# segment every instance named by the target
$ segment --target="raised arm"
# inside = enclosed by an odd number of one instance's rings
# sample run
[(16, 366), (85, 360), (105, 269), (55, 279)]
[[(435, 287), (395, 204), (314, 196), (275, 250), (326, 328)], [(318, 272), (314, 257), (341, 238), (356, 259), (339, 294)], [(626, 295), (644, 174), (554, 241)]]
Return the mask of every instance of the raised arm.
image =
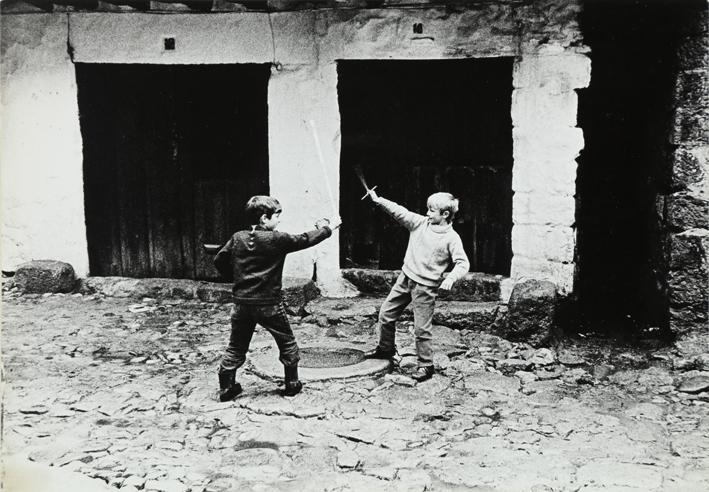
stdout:
[(377, 194), (374, 190), (370, 190), (369, 195), (372, 199), (374, 203), (378, 205), (401, 225), (411, 231), (420, 225), (426, 220), (425, 216), (412, 212), (400, 205), (392, 201), (379, 196)]

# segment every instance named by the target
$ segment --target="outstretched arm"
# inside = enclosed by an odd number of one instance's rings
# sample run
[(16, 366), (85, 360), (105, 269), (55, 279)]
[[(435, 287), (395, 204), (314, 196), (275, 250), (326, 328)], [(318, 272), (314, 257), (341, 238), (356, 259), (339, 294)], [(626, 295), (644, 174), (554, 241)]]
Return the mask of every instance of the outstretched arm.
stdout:
[(280, 233), (278, 237), (279, 245), (287, 253), (301, 250), (316, 245), (332, 235), (332, 229), (326, 225), (297, 235), (285, 233)]
[(379, 196), (372, 188), (368, 193), (374, 203), (378, 205), (400, 224), (410, 231), (421, 225), (427, 218), (423, 216), (410, 211), (404, 207), (392, 201)]

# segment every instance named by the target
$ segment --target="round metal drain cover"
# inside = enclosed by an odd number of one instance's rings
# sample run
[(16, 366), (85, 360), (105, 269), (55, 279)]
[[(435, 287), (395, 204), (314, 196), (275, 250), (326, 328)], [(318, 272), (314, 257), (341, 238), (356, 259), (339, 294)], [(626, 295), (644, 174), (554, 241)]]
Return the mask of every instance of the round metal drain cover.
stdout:
[(362, 361), (364, 352), (356, 349), (346, 348), (340, 348), (330, 349), (318, 347), (306, 347), (300, 349), (300, 361), (299, 366), (307, 368), (331, 368), (355, 365)]

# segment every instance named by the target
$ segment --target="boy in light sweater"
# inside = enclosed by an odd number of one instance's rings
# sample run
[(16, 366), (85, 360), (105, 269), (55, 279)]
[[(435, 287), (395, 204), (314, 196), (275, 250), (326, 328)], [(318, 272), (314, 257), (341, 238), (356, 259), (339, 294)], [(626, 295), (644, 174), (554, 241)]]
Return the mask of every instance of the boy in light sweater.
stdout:
[[(381, 307), (379, 314), (380, 338), (378, 345), (375, 349), (365, 353), (365, 358), (387, 359), (395, 355), (395, 323), (408, 304), (412, 302), (414, 321), (418, 366), (412, 377), (419, 382), (431, 378), (434, 372), (431, 342), (432, 337), (431, 330), (437, 289), (450, 290), (455, 282), (463, 277), (469, 270), (469, 262), (459, 235), (453, 230), (451, 222), (458, 210), (458, 200), (449, 193), (441, 192), (432, 194), (428, 199), (426, 216), (417, 214), (394, 202), (378, 196), (373, 189), (368, 193), (372, 200), (408, 230), (410, 234), (401, 274)], [(444, 280), (443, 273), (452, 262), (454, 267)]]

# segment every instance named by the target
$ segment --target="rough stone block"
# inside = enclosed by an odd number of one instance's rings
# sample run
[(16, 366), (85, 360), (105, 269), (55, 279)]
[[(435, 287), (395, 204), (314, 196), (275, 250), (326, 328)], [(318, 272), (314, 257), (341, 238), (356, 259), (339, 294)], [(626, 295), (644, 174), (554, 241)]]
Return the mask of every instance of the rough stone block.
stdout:
[(540, 190), (536, 192), (527, 193), (521, 192), (516, 192), (513, 196), (513, 223), (516, 225), (520, 224), (553, 225), (570, 226), (574, 224), (575, 220), (575, 212), (576, 206), (573, 194), (567, 194), (553, 195)]
[(709, 231), (703, 230), (695, 230), (671, 236), (669, 270), (683, 270), (701, 268), (707, 269), (707, 255), (709, 252)]
[(499, 325), (498, 334), (510, 340), (523, 341), (533, 346), (538, 347), (547, 343), (551, 340), (553, 334), (557, 303), (557, 290), (554, 283), (546, 281), (526, 280), (515, 285), (508, 306), (508, 312), (505, 321)]
[(13, 281), (14, 285), (23, 292), (28, 293), (51, 293), (68, 292), (72, 291), (75, 285), (76, 281), (74, 270), (70, 264), (53, 260), (36, 260), (22, 264), (17, 269)]
[(678, 51), (679, 62), (682, 69), (689, 70), (695, 69), (704, 70), (709, 64), (709, 46), (707, 46), (707, 38), (703, 35), (690, 35), (683, 38), (680, 42), (680, 47)]
[(293, 314), (302, 314), (304, 306), (311, 300), (316, 298), (320, 295), (320, 291), (316, 285), (310, 279), (293, 277), (283, 277), (283, 293), (284, 301), (287, 311)]
[(698, 71), (688, 71), (686, 70), (679, 73), (678, 78), (678, 89), (677, 100), (680, 108), (687, 109), (697, 109), (706, 110), (709, 102), (707, 98), (707, 75), (704, 70)]
[(515, 65), (513, 73), (513, 84), (515, 88), (541, 88), (551, 93), (561, 93), (577, 88), (587, 87), (590, 81), (591, 71), (591, 60), (587, 55), (564, 53), (553, 56), (526, 56)]
[(680, 126), (680, 137), (683, 142), (694, 142), (709, 143), (709, 131), (707, 114), (705, 108), (693, 108), (690, 110), (681, 111)]
[(707, 313), (707, 308), (703, 309), (685, 306), (676, 308), (670, 307), (670, 325), (673, 333), (678, 335), (690, 333), (706, 332), (709, 327), (707, 324), (708, 320)]
[(698, 268), (675, 271), (670, 271), (668, 281), (670, 296), (670, 306), (676, 308), (689, 308), (700, 311), (706, 312), (708, 299), (707, 286), (709, 282), (709, 277), (706, 268)]
[(556, 284), (560, 293), (565, 294), (572, 292), (575, 266), (573, 262), (566, 263), (546, 260), (532, 259), (524, 257), (520, 255), (514, 255), (512, 259), (511, 270), (511, 279), (520, 280), (534, 278), (547, 280)]
[(361, 269), (343, 269), (342, 274), (344, 278), (352, 283), (360, 292), (370, 294), (387, 294), (400, 274), (400, 270), (383, 270)]
[(572, 91), (556, 93), (550, 93), (537, 88), (522, 88), (513, 90), (511, 114), (514, 127), (525, 126), (544, 125), (546, 128), (560, 126), (575, 127), (577, 122), (577, 106), (578, 100), (576, 92)]
[(560, 262), (573, 262), (575, 243), (575, 230), (568, 226), (536, 225), (519, 225), (513, 226), (512, 233), (512, 247), (513, 255), (520, 255), (529, 258), (534, 258), (542, 260), (550, 260)]
[(709, 162), (709, 147), (704, 146), (690, 148), (684, 147), (680, 147), (675, 151), (674, 156), (672, 179), (672, 186), (677, 189), (685, 189), (701, 182), (706, 179)]
[(695, 228), (700, 228), (705, 229), (709, 228), (709, 200), (693, 196), (686, 192), (678, 192), (667, 197), (667, 216), (670, 227), (676, 230), (685, 230)]

